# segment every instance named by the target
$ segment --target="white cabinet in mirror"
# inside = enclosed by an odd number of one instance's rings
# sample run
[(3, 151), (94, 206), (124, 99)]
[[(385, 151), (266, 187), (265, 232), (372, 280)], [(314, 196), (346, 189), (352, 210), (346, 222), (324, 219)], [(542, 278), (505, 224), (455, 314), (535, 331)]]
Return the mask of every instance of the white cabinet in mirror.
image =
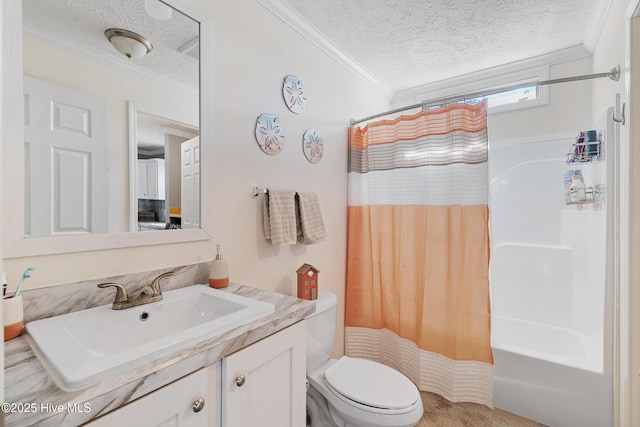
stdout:
[[(0, 130), (3, 143), (3, 256), (10, 258), (210, 239), (211, 224), (199, 219), (212, 217), (206, 213), (212, 177), (205, 167), (199, 174), (203, 200), (199, 193), (182, 200), (180, 144), (196, 139), (198, 160), (211, 162), (211, 123), (200, 123), (200, 116), (211, 116), (211, 83), (205, 81), (199, 86), (199, 74), (211, 72), (211, 20), (200, 11), (176, 1), (165, 1), (174, 8), (169, 20), (160, 20), (145, 12), (145, 0), (94, 2), (75, 0), (21, 0), (3, 6), (3, 60), (1, 77), (4, 94), (2, 100), (3, 122), (7, 124)], [(151, 145), (160, 147), (164, 161), (165, 213), (157, 221), (171, 223), (168, 211), (183, 212), (185, 202), (197, 226), (186, 230), (151, 233), (131, 233), (138, 230), (138, 158)], [(151, 52), (139, 58), (129, 59), (114, 48), (104, 35), (104, 28), (121, 27), (139, 34), (153, 35)]]
[(143, 199), (165, 201), (165, 170), (165, 164), (164, 159), (159, 158), (143, 159), (138, 158), (138, 200)]

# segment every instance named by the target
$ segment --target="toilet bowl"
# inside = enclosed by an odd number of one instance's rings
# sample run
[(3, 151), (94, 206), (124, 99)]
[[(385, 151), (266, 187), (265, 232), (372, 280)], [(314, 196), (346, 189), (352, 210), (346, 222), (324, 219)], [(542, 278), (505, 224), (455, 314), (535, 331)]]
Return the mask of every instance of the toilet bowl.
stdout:
[(373, 361), (345, 356), (337, 360), (330, 358), (335, 336), (336, 308), (337, 297), (333, 294), (321, 291), (316, 302), (316, 312), (305, 319), (307, 342), (307, 379), (309, 383), (307, 394), (307, 423), (309, 427), (413, 427), (423, 416), (423, 407), (419, 391), (411, 381), (399, 372), (385, 365)]

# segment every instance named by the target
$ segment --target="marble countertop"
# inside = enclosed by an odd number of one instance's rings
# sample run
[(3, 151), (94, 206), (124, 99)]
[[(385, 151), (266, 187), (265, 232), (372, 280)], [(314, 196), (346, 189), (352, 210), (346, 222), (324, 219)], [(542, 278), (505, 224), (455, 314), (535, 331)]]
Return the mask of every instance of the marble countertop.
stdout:
[[(15, 412), (5, 412), (5, 424), (12, 426), (40, 425), (45, 426), (80, 425), (115, 409), (201, 368), (212, 365), (222, 358), (287, 327), (301, 320), (315, 310), (315, 303), (276, 293), (231, 283), (225, 291), (271, 303), (276, 307), (274, 313), (250, 323), (233, 329), (211, 339), (205, 340), (194, 346), (151, 361), (142, 366), (94, 385), (76, 391), (66, 392), (58, 388), (34, 353), (23, 335), (5, 343), (5, 402), (12, 405)], [(85, 412), (67, 411), (69, 405), (83, 408), (86, 402), (91, 411)], [(32, 410), (25, 413), (25, 408)]]

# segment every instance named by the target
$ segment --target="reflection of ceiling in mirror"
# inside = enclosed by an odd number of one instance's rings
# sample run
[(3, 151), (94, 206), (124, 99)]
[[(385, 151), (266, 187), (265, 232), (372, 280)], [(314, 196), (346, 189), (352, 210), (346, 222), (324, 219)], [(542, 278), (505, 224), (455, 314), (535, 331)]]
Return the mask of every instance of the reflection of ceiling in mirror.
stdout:
[(192, 138), (198, 136), (198, 129), (188, 125), (164, 118), (139, 112), (137, 115), (137, 135), (138, 139), (137, 144), (139, 149), (149, 150), (150, 149), (155, 149), (159, 147), (164, 147), (166, 134), (178, 134), (186, 138)]
[[(56, 40), (61, 44), (71, 47), (78, 47), (83, 50), (107, 57), (111, 60), (135, 64), (149, 71), (194, 87), (198, 88), (198, 71), (197, 46), (189, 52), (181, 53), (196, 40), (199, 34), (199, 27), (196, 22), (174, 10), (169, 20), (158, 20), (145, 13), (145, 0), (112, 0), (106, 1), (84, 0), (23, 0), (23, 17), (25, 34), (41, 39), (45, 42)], [(120, 28), (130, 30), (147, 38), (153, 44), (153, 50), (142, 58), (130, 60), (115, 50), (104, 36), (104, 31), (109, 28)]]

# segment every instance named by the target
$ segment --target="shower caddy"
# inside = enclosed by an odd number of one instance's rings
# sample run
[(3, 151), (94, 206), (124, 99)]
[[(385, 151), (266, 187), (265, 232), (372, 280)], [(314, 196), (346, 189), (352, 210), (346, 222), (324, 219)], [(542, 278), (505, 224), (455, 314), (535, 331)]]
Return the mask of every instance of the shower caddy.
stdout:
[[(602, 142), (603, 138), (603, 133), (598, 131), (596, 140), (591, 141), (587, 141), (587, 137), (585, 132), (580, 132), (571, 146), (566, 155), (566, 164), (577, 164), (592, 163), (603, 160)], [(565, 203), (568, 205), (579, 205), (596, 203), (603, 201), (604, 189), (604, 184), (598, 184), (591, 187), (585, 186), (585, 197), (578, 201), (571, 201), (569, 195), (569, 187), (565, 185)]]

